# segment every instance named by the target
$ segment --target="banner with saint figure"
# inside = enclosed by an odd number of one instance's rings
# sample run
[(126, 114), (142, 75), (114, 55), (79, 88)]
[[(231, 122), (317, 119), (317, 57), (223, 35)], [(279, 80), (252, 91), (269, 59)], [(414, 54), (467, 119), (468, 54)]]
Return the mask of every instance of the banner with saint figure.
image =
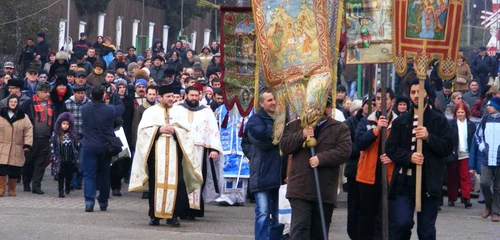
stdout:
[[(253, 107), (253, 101), (255, 88), (256, 70), (256, 61), (257, 57), (255, 28), (251, 8), (247, 7), (221, 7), (221, 39), (220, 43), (222, 82), (224, 93), (224, 102), (228, 110), (232, 109), (233, 105), (237, 107), (242, 117), (248, 116)], [(227, 122), (226, 118), (223, 122)]]
[(414, 68), (419, 78), (425, 79), (429, 62), (435, 59), (439, 61), (438, 74), (441, 78), (447, 80), (452, 78), (456, 73), (456, 63), (458, 55), (463, 11), (463, 0), (394, 0), (394, 15), (393, 19), (394, 25), (394, 50), (395, 58), (394, 63), (396, 71), (401, 77), (407, 72), (407, 62), (409, 58), (414, 59)]

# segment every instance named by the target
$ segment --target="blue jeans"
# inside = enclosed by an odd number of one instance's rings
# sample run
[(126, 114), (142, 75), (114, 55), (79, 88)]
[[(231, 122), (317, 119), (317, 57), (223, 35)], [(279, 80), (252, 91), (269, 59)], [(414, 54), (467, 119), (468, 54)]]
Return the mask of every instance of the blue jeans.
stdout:
[[(390, 225), (392, 229), (391, 234), (392, 235), (391, 239), (406, 240), (411, 238), (411, 230), (415, 224), (413, 219), (415, 210), (415, 197), (397, 195), (394, 199), (389, 201), (390, 215)], [(421, 212), (417, 213), (417, 234), (419, 239), (431, 240), (436, 239), (436, 231), (435, 224), (437, 217), (440, 198), (436, 197), (428, 197), (422, 194), (422, 207)]]
[[(269, 235), (271, 227), (278, 224), (279, 193), (279, 189), (272, 189), (274, 190), (263, 191), (254, 193), (255, 199), (255, 240), (265, 240), (269, 239)], [(269, 217), (272, 216), (272, 219)]]
[(110, 188), (110, 166), (111, 160), (110, 158), (106, 158), (101, 154), (96, 154), (88, 150), (82, 149), (82, 169), (84, 180), (84, 189), (85, 205), (93, 207), (95, 205), (96, 191), (98, 185), (99, 191), (99, 195), (98, 200), (100, 207), (107, 207), (108, 203)]

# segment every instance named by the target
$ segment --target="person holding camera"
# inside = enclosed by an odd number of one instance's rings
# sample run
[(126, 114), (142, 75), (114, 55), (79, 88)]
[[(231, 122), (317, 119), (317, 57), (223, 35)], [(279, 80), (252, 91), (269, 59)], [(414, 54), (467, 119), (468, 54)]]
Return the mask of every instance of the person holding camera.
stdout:
[[(81, 149), (82, 153), (82, 169), (84, 180), (85, 212), (93, 212), (95, 203), (97, 184), (99, 187), (99, 194), (98, 201), (101, 211), (107, 211), (110, 188), (110, 165), (112, 156), (106, 155), (103, 147), (108, 138), (114, 136), (114, 121), (123, 115), (124, 107), (122, 101), (114, 94), (110, 95), (105, 86), (99, 85), (92, 88), (92, 103), (85, 105), (82, 109), (82, 130), (84, 136)], [(106, 100), (112, 98), (112, 105), (105, 104)]]

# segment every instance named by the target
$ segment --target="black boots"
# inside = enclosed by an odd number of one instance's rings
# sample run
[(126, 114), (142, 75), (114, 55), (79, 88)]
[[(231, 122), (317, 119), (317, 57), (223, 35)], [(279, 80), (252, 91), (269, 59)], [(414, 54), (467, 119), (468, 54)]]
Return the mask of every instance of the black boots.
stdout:
[(64, 189), (64, 178), (60, 179), (58, 179), (58, 184), (59, 198), (65, 198)]
[(173, 217), (172, 219), (167, 219), (167, 225), (173, 227), (179, 227), (180, 225), (180, 223), (177, 217)]

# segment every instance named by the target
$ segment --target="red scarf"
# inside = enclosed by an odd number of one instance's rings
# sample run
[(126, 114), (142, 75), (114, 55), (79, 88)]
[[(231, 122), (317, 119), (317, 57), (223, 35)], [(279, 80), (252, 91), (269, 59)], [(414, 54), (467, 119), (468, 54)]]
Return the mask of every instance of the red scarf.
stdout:
[(59, 89), (56, 89), (58, 97), (59, 102), (61, 102), (63, 99), (65, 95), (67, 90), (60, 91)]
[[(51, 126), (52, 124), (53, 113), (52, 104), (50, 98), (46, 101), (47, 107), (47, 115), (46, 113), (45, 115), (45, 110), (43, 105), (39, 100), (38, 96), (35, 94), (33, 97), (35, 116), (35, 121), (40, 122), (44, 122), (46, 121), (48, 126)], [(48, 119), (46, 118), (46, 114), (48, 117)]]

